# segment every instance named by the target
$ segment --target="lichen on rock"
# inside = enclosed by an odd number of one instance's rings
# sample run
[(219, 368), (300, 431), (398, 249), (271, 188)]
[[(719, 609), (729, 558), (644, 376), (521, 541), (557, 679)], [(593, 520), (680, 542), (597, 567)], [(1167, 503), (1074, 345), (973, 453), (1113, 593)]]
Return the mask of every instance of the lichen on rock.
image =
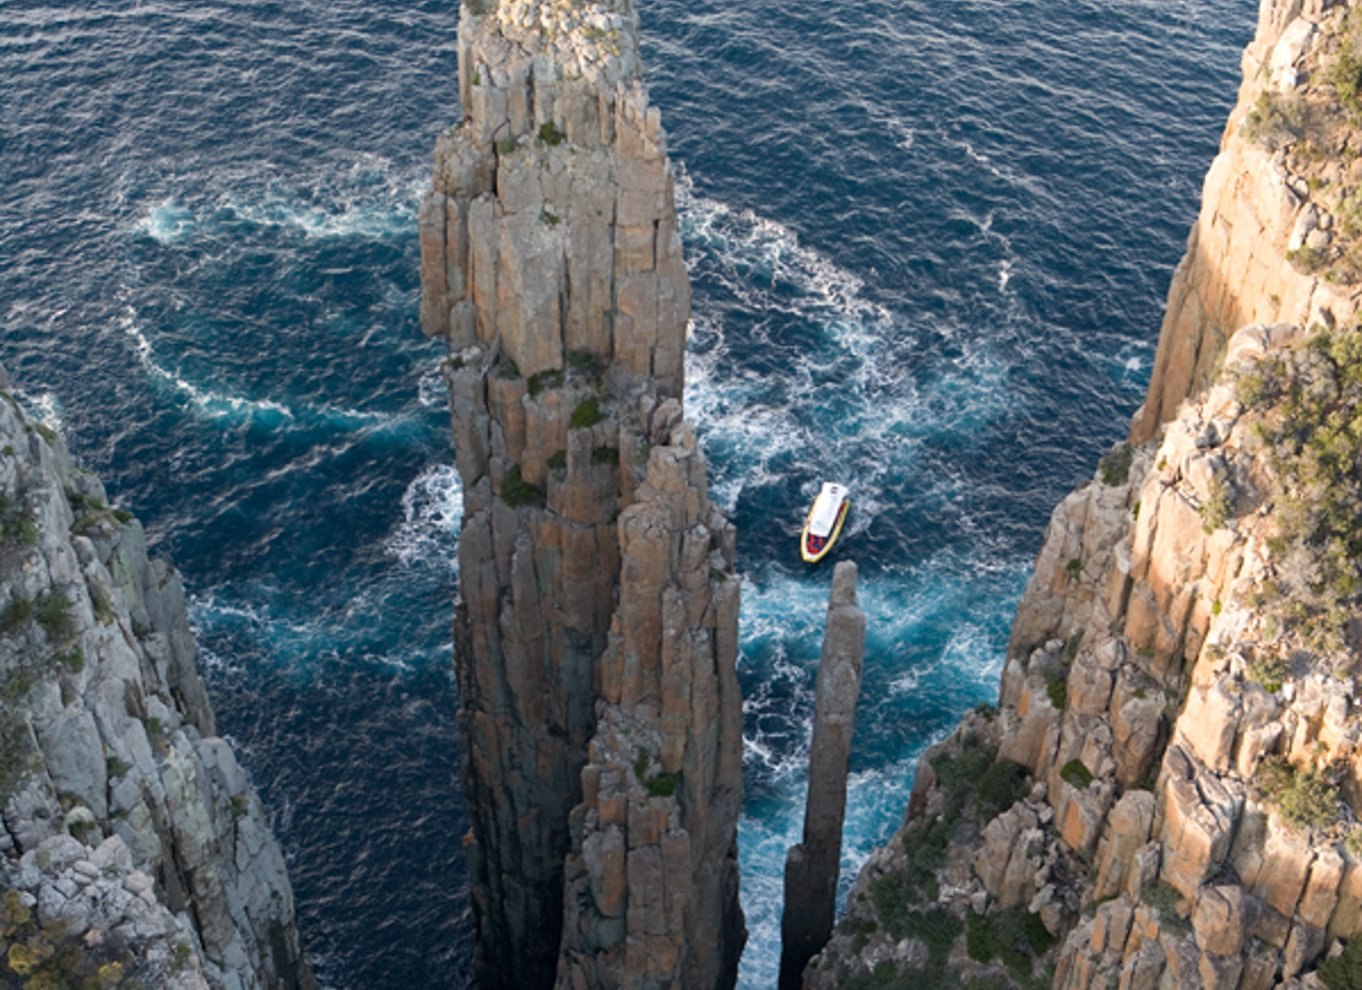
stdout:
[[(252, 785), (228, 743), (218, 735), (199, 673), (179, 578), (167, 560), (149, 560), (144, 533), (130, 513), (111, 505), (100, 481), (73, 462), (61, 438), (25, 412), (6, 390), (0, 403), (0, 710), (1, 881), (9, 918), (0, 933), (11, 971), (57, 986), (103, 979), (98, 985), (134, 985), (239, 990), (312, 987), (312, 976), (301, 952), (285, 863)], [(0, 391), (9, 387), (0, 370)]]

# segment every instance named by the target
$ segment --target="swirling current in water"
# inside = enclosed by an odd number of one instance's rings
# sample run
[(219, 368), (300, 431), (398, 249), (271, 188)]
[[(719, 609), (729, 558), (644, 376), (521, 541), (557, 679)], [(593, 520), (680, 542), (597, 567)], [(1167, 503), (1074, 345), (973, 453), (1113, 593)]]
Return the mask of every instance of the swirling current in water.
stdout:
[[(221, 0), (109, 0), (101, 5), (0, 0), (0, 354), (32, 409), (68, 431), (75, 449), (181, 567), (218, 716), (263, 790), (290, 860), (304, 936), (326, 986), (340, 990), (468, 987), (472, 932), (460, 843), (468, 822), (459, 789), (449, 637), (460, 504), (437, 365), (442, 349), (418, 334), (415, 213), (435, 135), (457, 117), (453, 0)], [(669, 128), (696, 298), (687, 399), (711, 464), (714, 493), (740, 525), (747, 801), (741, 832), (744, 902), (752, 932), (740, 981), (752, 990), (775, 982), (782, 855), (798, 834), (812, 685), (830, 571), (797, 564), (796, 528), (821, 477), (849, 483), (857, 506), (838, 555), (859, 561), (870, 632), (846, 834), (846, 878), (899, 823), (917, 754), (971, 706), (994, 697), (1010, 619), (1051, 508), (1122, 432), (1148, 377), (1164, 293), (1237, 82), (1237, 53), (1253, 28), (1249, 0), (951, 0), (868, 0), (855, 4), (651, 0), (642, 7), (651, 87)]]

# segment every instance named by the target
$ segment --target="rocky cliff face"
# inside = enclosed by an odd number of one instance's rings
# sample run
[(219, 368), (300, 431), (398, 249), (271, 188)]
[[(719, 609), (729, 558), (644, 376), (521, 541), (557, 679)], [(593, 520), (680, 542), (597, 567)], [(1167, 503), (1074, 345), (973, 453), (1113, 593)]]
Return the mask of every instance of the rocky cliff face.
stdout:
[(1362, 16), (1345, 6), (1265, 1), (1257, 37), (1245, 56), (1246, 83), (1207, 185), (1203, 211), (1173, 285), (1149, 396), (1126, 443), (1104, 458), (1092, 482), (1057, 507), (1015, 623), (997, 707), (976, 711), (920, 764), (908, 821), (862, 872), (832, 944), (806, 971), (806, 988), (883, 986), (912, 973), (926, 985), (1238, 988), (1360, 986), (1362, 947), (1362, 741), (1357, 724), (1362, 562), (1362, 330), (1357, 327), (1361, 106)]
[(1362, 184), (1357, 109), (1346, 105), (1332, 78), (1342, 50), (1355, 43), (1356, 26), (1342, 24), (1349, 5), (1333, 0), (1261, 0), (1257, 33), (1243, 54), (1243, 83), (1222, 142), (1222, 146), (1205, 179), (1201, 210), (1173, 279), (1146, 402), (1132, 424), (1132, 441), (1146, 442), (1176, 413), (1182, 400), (1208, 386), (1229, 335), (1249, 323), (1347, 326), (1357, 312), (1356, 282), (1362, 258), (1357, 249), (1362, 233), (1357, 193)]
[(178, 576), (166, 561), (148, 561), (142, 528), (128, 513), (110, 506), (99, 480), (73, 464), (60, 438), (26, 415), (6, 391), (0, 393), (0, 738), (0, 854), (0, 884), (5, 888), (0, 923), (7, 972), (27, 986), (145, 986), (239, 990), (312, 987), (313, 981), (299, 949), (291, 891), (281, 854), (252, 785), (225, 740), (220, 739), (198, 674)]
[(468, 842), (479, 935), (479, 977), (483, 987), (715, 987), (731, 985), (745, 932), (737, 903), (736, 826), (741, 800), (741, 705), (735, 673), (738, 597), (732, 527), (706, 497), (705, 467), (681, 408), (689, 289), (677, 233), (671, 171), (657, 109), (650, 106), (641, 79), (635, 10), (627, 0), (479, 0), (462, 8), (458, 74), (465, 119), (437, 142), (433, 188), (421, 209), (423, 326), (452, 347), (446, 369), (465, 510), (460, 546), (461, 592), (455, 631), (466, 783), (474, 825)]

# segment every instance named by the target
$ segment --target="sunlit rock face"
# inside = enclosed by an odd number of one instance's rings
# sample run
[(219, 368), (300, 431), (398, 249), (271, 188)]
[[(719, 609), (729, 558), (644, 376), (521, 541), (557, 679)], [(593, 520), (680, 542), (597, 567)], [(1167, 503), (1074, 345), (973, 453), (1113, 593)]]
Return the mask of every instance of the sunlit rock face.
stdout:
[(1126, 442), (1104, 457), (1090, 482), (1056, 507), (1013, 627), (997, 705), (972, 712), (949, 738), (928, 750), (919, 766), (908, 821), (863, 869), (830, 945), (805, 971), (805, 988), (876, 986), (916, 977), (992, 986), (1249, 988), (1343, 986), (1362, 961), (1361, 751), (1356, 727), (1362, 574), (1357, 570), (1362, 443), (1350, 427), (1362, 402), (1362, 328), (1356, 323), (1362, 267), (1362, 172), (1354, 150), (1362, 136), (1362, 102), (1342, 84), (1362, 71), (1362, 16), (1352, 4), (1264, 0), (1239, 99), (1206, 182), (1202, 210), (1173, 283), (1148, 396)]

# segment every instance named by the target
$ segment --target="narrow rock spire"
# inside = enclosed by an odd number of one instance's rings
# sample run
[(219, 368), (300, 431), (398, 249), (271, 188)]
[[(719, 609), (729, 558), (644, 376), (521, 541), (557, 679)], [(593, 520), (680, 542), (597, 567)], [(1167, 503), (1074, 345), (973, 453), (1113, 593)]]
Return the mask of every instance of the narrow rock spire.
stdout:
[(464, 0), (459, 36), (460, 97), (466, 118), (437, 141), (433, 187), (421, 209), (423, 327), (448, 341), (453, 355), (446, 365), (458, 466), (464, 495), (455, 655), (472, 831), (468, 846), (478, 938), (478, 979), (483, 990), (543, 990), (547, 987), (716, 990), (732, 986), (745, 933), (737, 896), (736, 831), (741, 802), (741, 701), (736, 675), (738, 591), (734, 529), (707, 497), (705, 465), (681, 406), (690, 291), (677, 228), (672, 173), (658, 111), (649, 105), (638, 56), (637, 17), (630, 0)]
[(826, 945), (833, 928), (846, 797), (846, 786), (854, 723), (854, 711), (860, 687), (866, 619), (856, 600), (857, 566), (851, 561), (842, 561), (834, 569), (827, 621), (817, 677), (808, 791), (802, 843), (792, 847), (786, 859), (784, 911), (782, 917), (782, 950), (779, 983), (781, 990), (799, 990), (804, 969), (810, 959)]

